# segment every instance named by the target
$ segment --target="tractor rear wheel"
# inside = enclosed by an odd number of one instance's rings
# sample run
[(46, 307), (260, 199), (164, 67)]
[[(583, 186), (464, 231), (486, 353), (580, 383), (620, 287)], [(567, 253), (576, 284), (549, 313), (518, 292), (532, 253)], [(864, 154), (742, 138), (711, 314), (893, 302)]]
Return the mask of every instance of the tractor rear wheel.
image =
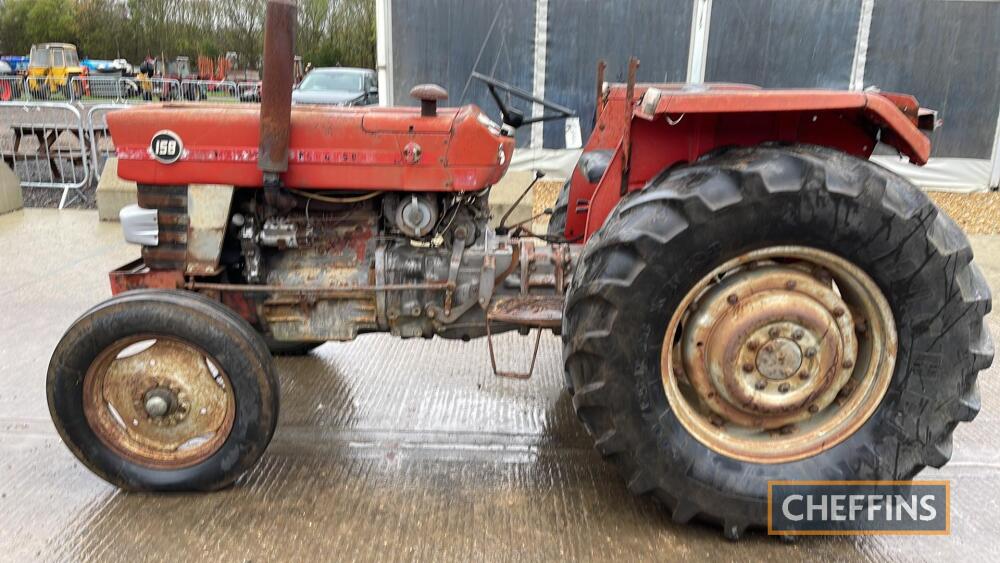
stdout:
[(923, 194), (906, 181), (869, 162), (826, 148), (795, 145), (735, 149), (659, 175), (641, 191), (623, 200), (585, 248), (569, 294), (563, 330), (565, 367), (575, 389), (573, 404), (601, 453), (617, 464), (634, 494), (651, 494), (665, 504), (679, 523), (696, 518), (721, 524), (726, 537), (737, 538), (748, 528), (766, 525), (768, 480), (909, 480), (926, 466), (940, 467), (950, 459), (953, 432), (958, 422), (971, 421), (980, 409), (976, 375), (991, 364), (994, 349), (982, 320), (990, 308), (990, 294), (963, 233)]
[(264, 342), (248, 323), (220, 304), (192, 292), (141, 290), (123, 293), (92, 308), (71, 326), (56, 348), (49, 365), (47, 390), (50, 413), (61, 437), (76, 457), (97, 475), (122, 489), (150, 491), (213, 490), (228, 486), (261, 457), (274, 432), (278, 416), (278, 383), (273, 362)]

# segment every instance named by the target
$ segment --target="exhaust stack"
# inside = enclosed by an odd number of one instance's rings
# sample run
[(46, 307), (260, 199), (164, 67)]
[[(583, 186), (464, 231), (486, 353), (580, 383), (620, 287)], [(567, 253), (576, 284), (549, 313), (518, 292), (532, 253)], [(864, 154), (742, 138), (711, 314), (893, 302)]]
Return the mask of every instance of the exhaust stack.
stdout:
[(258, 160), (258, 167), (264, 174), (264, 185), (275, 185), (279, 183), (279, 174), (286, 172), (288, 168), (291, 104), (291, 94), (293, 86), (295, 31), (297, 7), (297, 0), (268, 0), (266, 18), (264, 44), (263, 77), (261, 92), (260, 121), (260, 140)]

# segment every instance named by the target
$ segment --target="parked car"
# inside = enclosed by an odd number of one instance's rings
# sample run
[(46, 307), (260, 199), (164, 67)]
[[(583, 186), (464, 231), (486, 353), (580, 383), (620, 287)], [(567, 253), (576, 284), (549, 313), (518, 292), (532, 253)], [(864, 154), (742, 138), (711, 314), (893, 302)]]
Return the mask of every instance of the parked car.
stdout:
[(317, 68), (308, 73), (294, 90), (292, 96), (293, 104), (337, 105), (342, 106), (360, 106), (378, 104), (378, 90), (375, 72), (369, 69), (333, 67), (334, 68)]

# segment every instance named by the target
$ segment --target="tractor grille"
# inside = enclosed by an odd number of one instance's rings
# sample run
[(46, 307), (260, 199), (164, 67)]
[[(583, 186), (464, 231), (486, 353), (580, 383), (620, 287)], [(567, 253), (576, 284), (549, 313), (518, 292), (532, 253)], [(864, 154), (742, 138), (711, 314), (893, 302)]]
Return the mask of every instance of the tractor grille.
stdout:
[(152, 269), (161, 270), (184, 270), (186, 259), (188, 223), (187, 206), (187, 186), (168, 186), (138, 185), (138, 206), (147, 209), (157, 209), (158, 237), (158, 246), (142, 246), (142, 256), (145, 264)]

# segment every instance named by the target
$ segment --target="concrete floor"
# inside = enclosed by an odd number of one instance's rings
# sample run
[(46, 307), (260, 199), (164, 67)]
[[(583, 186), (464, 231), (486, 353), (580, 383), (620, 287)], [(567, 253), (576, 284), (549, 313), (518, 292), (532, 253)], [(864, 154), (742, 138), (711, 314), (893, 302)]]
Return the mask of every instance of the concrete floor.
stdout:
[[(996, 429), (1000, 420), (1000, 381), (997, 366), (980, 376), (983, 409), (975, 423), (957, 429), (953, 461), (942, 471), (927, 471), (920, 477), (952, 480), (952, 536), (908, 537), (807, 538), (789, 545), (758, 532), (739, 542), (728, 542), (712, 527), (675, 525), (652, 501), (632, 498), (613, 469), (602, 461), (577, 422), (561, 383), (559, 340), (545, 337), (534, 379), (528, 382), (502, 381), (491, 376), (485, 342), (407, 341), (372, 335), (347, 344), (327, 344), (306, 358), (279, 360), (283, 399), (279, 429), (261, 464), (229, 491), (199, 495), (122, 494), (86, 471), (60, 442), (49, 420), (43, 387), (48, 357), (64, 329), (89, 306), (108, 296), (105, 272), (137, 256), (137, 249), (123, 244), (117, 224), (99, 224), (93, 211), (28, 210), (0, 217), (0, 560), (303, 560), (307, 559), (414, 560), (788, 560), (999, 560), (995, 523), (1000, 519), (1000, 451)], [(977, 260), (996, 288), (1000, 288), (1000, 237), (975, 237)], [(502, 362), (525, 361), (526, 340), (501, 339)], [(1000, 341), (996, 314), (989, 321), (995, 340)]]

